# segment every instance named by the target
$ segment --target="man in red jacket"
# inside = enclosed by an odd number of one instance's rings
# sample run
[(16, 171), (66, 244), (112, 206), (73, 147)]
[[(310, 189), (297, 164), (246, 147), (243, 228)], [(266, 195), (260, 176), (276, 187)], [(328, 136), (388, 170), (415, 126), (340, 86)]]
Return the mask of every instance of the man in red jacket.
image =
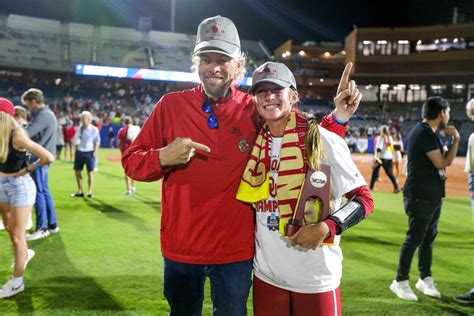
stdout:
[[(235, 197), (248, 156), (256, 138), (259, 127), (257, 116), (251, 96), (236, 89), (234, 83), (241, 79), (245, 71), (245, 57), (241, 52), (238, 32), (232, 21), (219, 15), (203, 20), (199, 26), (193, 58), (193, 67), (199, 76), (201, 84), (193, 89), (167, 94), (160, 99), (134, 143), (124, 152), (122, 163), (126, 172), (131, 178), (141, 181), (155, 181), (163, 178), (162, 190), (161, 247), (164, 258), (164, 294), (171, 307), (170, 315), (201, 315), (205, 278), (210, 277), (214, 315), (245, 315), (247, 298), (251, 284), (252, 261), (254, 254), (254, 213), (250, 205), (237, 201)], [(322, 125), (342, 136), (345, 132), (345, 123), (357, 108), (360, 98), (350, 105), (345, 102), (354, 94), (359, 94), (354, 82), (348, 82), (349, 67), (342, 80), (343, 93), (348, 95), (344, 102), (337, 102), (334, 115), (329, 115), (323, 119)]]

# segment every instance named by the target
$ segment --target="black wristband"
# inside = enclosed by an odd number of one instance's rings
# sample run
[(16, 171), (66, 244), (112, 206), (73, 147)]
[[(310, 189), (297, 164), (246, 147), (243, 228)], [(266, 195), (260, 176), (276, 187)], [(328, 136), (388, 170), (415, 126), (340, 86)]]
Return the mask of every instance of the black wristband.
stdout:
[(329, 216), (328, 215), (328, 219), (334, 220), (340, 229), (339, 235), (340, 234), (347, 229), (355, 225), (361, 221), (365, 218), (365, 207), (357, 200), (351, 200), (344, 205), (334, 213)]

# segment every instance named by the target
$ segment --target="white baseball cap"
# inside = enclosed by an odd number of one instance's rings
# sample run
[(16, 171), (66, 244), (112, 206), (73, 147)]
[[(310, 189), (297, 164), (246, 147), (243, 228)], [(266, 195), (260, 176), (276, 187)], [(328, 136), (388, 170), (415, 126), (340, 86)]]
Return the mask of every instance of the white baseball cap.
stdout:
[(196, 43), (193, 53), (195, 55), (203, 53), (212, 52), (221, 53), (233, 58), (242, 56), (238, 32), (234, 24), (230, 19), (219, 15), (217, 16), (208, 18), (204, 20), (199, 24), (197, 32)]

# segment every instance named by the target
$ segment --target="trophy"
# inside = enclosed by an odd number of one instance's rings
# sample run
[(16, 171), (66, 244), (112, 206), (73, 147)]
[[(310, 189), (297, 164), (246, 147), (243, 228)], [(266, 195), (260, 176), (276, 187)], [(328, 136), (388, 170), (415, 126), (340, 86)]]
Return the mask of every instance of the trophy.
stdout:
[[(321, 170), (315, 171), (309, 167), (302, 187), (300, 191), (300, 195), (298, 199), (296, 210), (286, 227), (285, 231), (285, 235), (289, 237), (295, 234), (301, 226), (320, 222), (324, 220), (329, 216), (330, 202), (330, 165), (321, 164), (320, 169)], [(334, 237), (332, 236), (324, 241), (324, 244), (333, 244)]]

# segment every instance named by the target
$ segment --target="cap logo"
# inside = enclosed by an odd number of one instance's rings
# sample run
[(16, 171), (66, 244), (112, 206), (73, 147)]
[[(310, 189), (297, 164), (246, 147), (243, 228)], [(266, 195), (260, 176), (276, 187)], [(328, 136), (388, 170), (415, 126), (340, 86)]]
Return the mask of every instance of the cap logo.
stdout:
[(268, 65), (266, 65), (258, 75), (258, 77), (259, 79), (264, 78), (274, 77), (278, 77), (277, 70), (277, 69)]
[(211, 39), (222, 38), (225, 36), (225, 32), (223, 27), (222, 27), (216, 23), (212, 25), (206, 30), (204, 35), (205, 39)]

